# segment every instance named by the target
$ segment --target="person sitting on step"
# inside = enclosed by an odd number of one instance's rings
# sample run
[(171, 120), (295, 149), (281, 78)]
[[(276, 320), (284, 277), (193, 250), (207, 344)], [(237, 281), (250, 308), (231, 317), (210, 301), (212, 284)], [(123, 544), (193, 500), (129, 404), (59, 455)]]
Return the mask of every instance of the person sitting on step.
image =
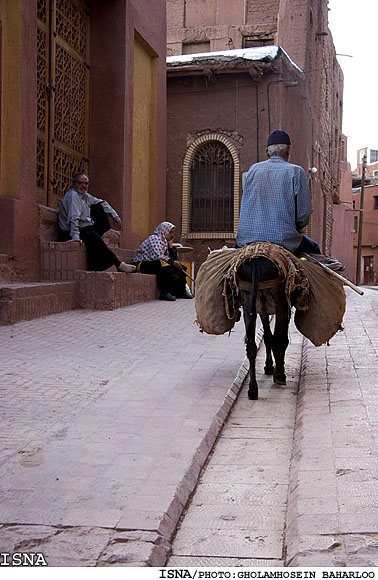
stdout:
[(116, 211), (111, 207), (109, 203), (88, 193), (89, 178), (83, 171), (74, 175), (71, 189), (66, 192), (59, 204), (58, 219), (58, 241), (70, 241), (74, 243), (85, 243), (89, 270), (98, 271), (103, 271), (114, 265), (119, 272), (131, 273), (135, 271), (136, 267), (119, 260), (115, 253), (110, 249), (102, 238), (103, 234), (110, 229), (109, 217), (112, 221), (115, 229), (120, 230), (122, 223)]
[(170, 301), (174, 301), (178, 298), (184, 298), (191, 299), (192, 296), (186, 284), (185, 268), (178, 260), (177, 250), (173, 245), (175, 226), (169, 222), (162, 222), (156, 228), (153, 234), (146, 239), (140, 246), (137, 251), (134, 261), (137, 267), (137, 272), (156, 275), (157, 284), (160, 291), (160, 300)]

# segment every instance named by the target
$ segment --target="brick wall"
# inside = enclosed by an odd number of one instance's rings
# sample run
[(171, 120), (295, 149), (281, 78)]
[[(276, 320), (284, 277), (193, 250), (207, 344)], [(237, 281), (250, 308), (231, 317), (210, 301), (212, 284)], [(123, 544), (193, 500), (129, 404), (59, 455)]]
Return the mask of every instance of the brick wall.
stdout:
[(2, 285), (0, 289), (0, 324), (13, 324), (25, 320), (30, 320), (44, 316), (78, 308), (76, 287), (76, 283), (73, 281), (64, 283), (50, 283), (8, 284)]
[(41, 280), (60, 281), (75, 280), (75, 271), (80, 270), (87, 270), (87, 265), (86, 250), (84, 245), (74, 244), (67, 242), (57, 242), (43, 241), (41, 244)]
[[(316, 167), (318, 171), (311, 178), (312, 183), (314, 211), (313, 220), (313, 233), (325, 253), (331, 253), (334, 221), (333, 216), (333, 204), (340, 200), (340, 167), (343, 138), (341, 129), (343, 90), (343, 76), (337, 61), (331, 33), (328, 27), (328, 0), (247, 0), (244, 7), (238, 2), (230, 4), (227, 22), (227, 7), (222, 2), (223, 16), (222, 25), (217, 19), (210, 25), (210, 14), (219, 13), (220, 0), (194, 0), (198, 10), (209, 11), (204, 26), (197, 23), (192, 26), (185, 19), (184, 0), (169, 0), (167, 5), (168, 13), (168, 38), (167, 49), (169, 54), (181, 54), (182, 44), (210, 40), (210, 50), (223, 50), (242, 47), (243, 36), (254, 35), (262, 39), (264, 34), (273, 36), (275, 44), (281, 45), (293, 61), (304, 70), (302, 80), (296, 88), (286, 89), (282, 85), (274, 84), (270, 89), (272, 110), (271, 119), (271, 128), (280, 127), (292, 130), (297, 146), (302, 142), (312, 143), (300, 160), (305, 168)], [(218, 119), (202, 123), (198, 109), (197, 126), (193, 128), (195, 133), (205, 129), (213, 130), (221, 128), (230, 132), (235, 131), (235, 125), (231, 122), (225, 123)], [(228, 103), (223, 105), (222, 118), (230, 120), (229, 108), (234, 106), (234, 118), (239, 119), (240, 100), (230, 93)], [(169, 131), (176, 132), (176, 119), (179, 126), (181, 121), (170, 110), (172, 103), (170, 99), (168, 107)], [(267, 109), (262, 105), (260, 113), (260, 134), (267, 132), (262, 121)], [(248, 134), (243, 134), (243, 151), (246, 145)], [(250, 107), (252, 121), (254, 104), (251, 96)], [(190, 118), (193, 114), (188, 108), (185, 115)], [(250, 134), (254, 133), (253, 122), (250, 122)], [(206, 109), (205, 100), (201, 100), (201, 106)], [(186, 90), (190, 91), (189, 85), (196, 81), (190, 80)], [(345, 242), (351, 247), (351, 239)], [(302, 101), (297, 109), (296, 102)], [(212, 89), (209, 85), (209, 95)]]

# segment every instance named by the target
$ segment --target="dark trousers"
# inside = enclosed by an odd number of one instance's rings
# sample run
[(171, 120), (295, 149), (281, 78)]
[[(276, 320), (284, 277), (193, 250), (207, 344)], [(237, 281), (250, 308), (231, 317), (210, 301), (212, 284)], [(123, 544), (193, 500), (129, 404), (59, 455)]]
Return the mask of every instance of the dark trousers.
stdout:
[(319, 254), (321, 253), (319, 245), (315, 241), (308, 237), (309, 236), (304, 235), (300, 244), (296, 250), (293, 253), (297, 256), (302, 253), (310, 253)]
[[(99, 203), (91, 206), (91, 214), (94, 224), (85, 228), (80, 229), (80, 238), (84, 243), (86, 247), (88, 266), (88, 270), (93, 271), (102, 271), (114, 266), (119, 267), (120, 261), (116, 255), (105, 243), (101, 236), (110, 229), (109, 220), (101, 204)], [(58, 241), (67, 241), (71, 239), (69, 231), (58, 230)]]
[(171, 265), (163, 266), (159, 260), (155, 260), (151, 261), (144, 261), (140, 263), (139, 271), (142, 273), (151, 274), (155, 274), (158, 287), (162, 295), (169, 293), (174, 296), (181, 296), (185, 293), (186, 285), (186, 281), (185, 272), (178, 269)]

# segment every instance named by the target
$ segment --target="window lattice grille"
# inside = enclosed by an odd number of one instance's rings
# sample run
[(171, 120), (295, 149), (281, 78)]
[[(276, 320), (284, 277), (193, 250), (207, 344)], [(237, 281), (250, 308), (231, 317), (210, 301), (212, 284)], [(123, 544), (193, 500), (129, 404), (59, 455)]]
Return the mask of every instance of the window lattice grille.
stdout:
[(37, 128), (42, 131), (46, 131), (47, 101), (46, 95), (47, 75), (47, 55), (46, 32), (38, 28), (37, 31)]
[(84, 11), (74, 4), (72, 0), (56, 0), (56, 29), (57, 35), (61, 37), (69, 46), (85, 59), (87, 58), (87, 34), (88, 20)]
[(78, 151), (85, 151), (86, 124), (86, 93), (84, 89), (87, 83), (87, 71), (86, 67), (62, 47), (57, 45), (56, 50), (55, 73), (55, 120), (54, 127), (55, 138), (74, 149)]
[(234, 163), (231, 153), (223, 143), (216, 141), (210, 141), (200, 146), (193, 156), (191, 170), (191, 220), (190, 229), (194, 232), (228, 232), (233, 231), (234, 223)]
[(67, 190), (67, 186), (71, 183), (72, 176), (76, 173), (82, 170), (83, 164), (81, 159), (65, 151), (61, 150), (55, 146), (54, 151), (53, 165), (54, 167), (54, 190), (58, 192), (64, 192)]
[(37, 137), (37, 171), (36, 180), (38, 189), (44, 190), (45, 186), (46, 175), (45, 166), (45, 157), (46, 159), (45, 150), (45, 141)]
[(37, 146), (36, 177), (38, 193), (38, 201), (51, 207), (56, 207), (60, 199), (71, 183), (73, 173), (79, 170), (88, 171), (89, 93), (89, 31), (90, 19), (84, 0), (37, 0)]
[(48, 23), (47, 22), (47, 0), (38, 0), (37, 3), (37, 18), (44, 24)]

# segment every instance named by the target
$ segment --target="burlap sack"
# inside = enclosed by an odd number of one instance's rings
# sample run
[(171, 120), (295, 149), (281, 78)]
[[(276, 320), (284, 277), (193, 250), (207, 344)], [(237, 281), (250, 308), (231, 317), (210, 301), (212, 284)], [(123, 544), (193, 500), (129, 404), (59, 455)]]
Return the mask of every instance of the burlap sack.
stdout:
[(345, 311), (346, 299), (342, 281), (339, 280), (326, 270), (317, 264), (312, 263), (305, 261), (301, 261), (301, 267), (310, 283), (310, 289), (309, 306), (307, 310), (296, 310), (294, 320), (297, 329), (317, 347), (329, 341), (340, 328)]
[(197, 275), (195, 303), (197, 316), (197, 322), (201, 330), (209, 334), (222, 334), (231, 330), (235, 324), (241, 305), (239, 295), (236, 270), (244, 260), (259, 257), (265, 257), (273, 262), (286, 278), (286, 291), (288, 299), (295, 298), (292, 304), (296, 309), (294, 320), (297, 329), (317, 347), (329, 341), (340, 328), (345, 310), (346, 300), (342, 282), (318, 264), (300, 260), (284, 249), (269, 243), (255, 243), (238, 250), (227, 250), (209, 255), (207, 259), (201, 266)]
[[(240, 304), (235, 297), (230, 296), (230, 300), (225, 301), (224, 293), (228, 291), (225, 282), (226, 275), (230, 267), (230, 264), (236, 250), (231, 249), (214, 253), (209, 255), (204, 263), (200, 267), (196, 278), (195, 289), (195, 305), (197, 317), (196, 322), (200, 326), (200, 330), (209, 334), (219, 335), (230, 331), (234, 326), (239, 310)], [(226, 302), (228, 311), (226, 311)]]

